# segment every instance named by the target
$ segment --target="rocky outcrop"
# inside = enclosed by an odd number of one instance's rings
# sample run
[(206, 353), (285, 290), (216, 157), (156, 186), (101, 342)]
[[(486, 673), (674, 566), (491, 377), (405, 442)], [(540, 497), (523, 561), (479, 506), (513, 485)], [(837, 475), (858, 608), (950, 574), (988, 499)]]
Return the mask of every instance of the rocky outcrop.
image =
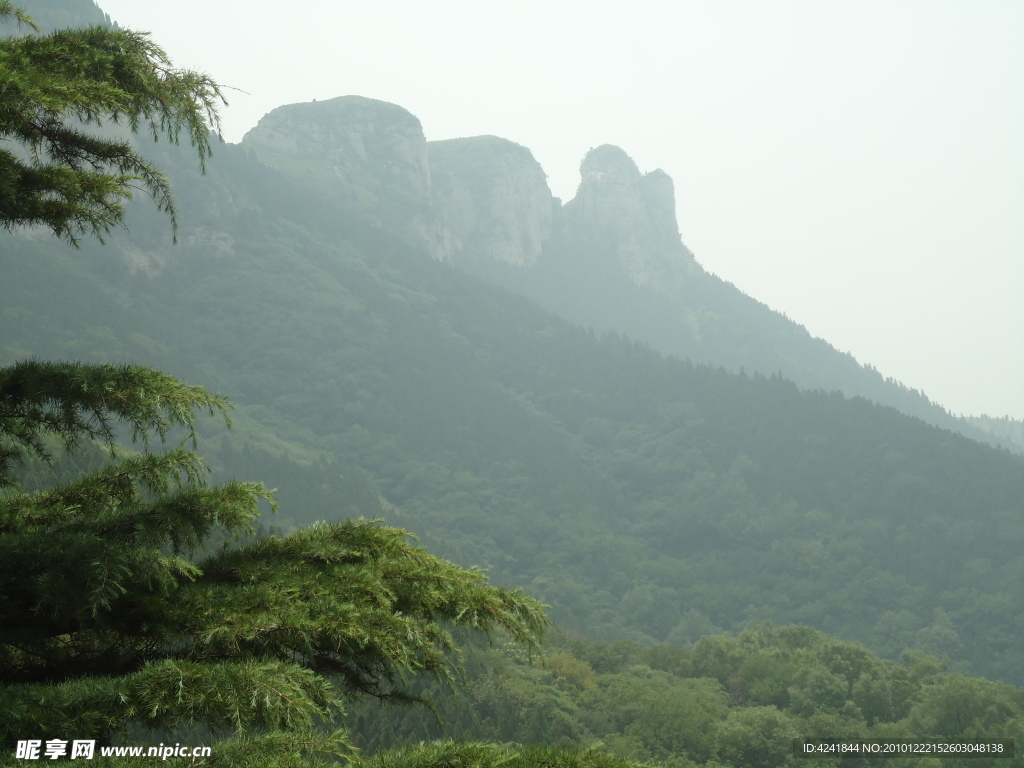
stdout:
[(633, 160), (621, 149), (612, 145), (604, 145), (590, 151), (581, 163), (581, 181), (576, 197), (565, 206), (567, 225), (576, 237), (589, 241), (597, 248), (610, 251), (632, 281), (641, 286), (667, 288), (697, 268), (693, 255), (681, 242), (675, 212), (674, 188), (671, 178), (661, 169), (642, 175)]
[(243, 145), (251, 148), (266, 162), (343, 191), (344, 204), (366, 214), (375, 225), (387, 228), (409, 240), (423, 243), (433, 258), (445, 259), (450, 255), (450, 235), (431, 209), (431, 184), (426, 142), (420, 121), (405, 109), (389, 103), (357, 96), (345, 96), (325, 101), (287, 105), (271, 111), (243, 137)]
[(288, 105), (269, 112), (242, 140), (265, 162), (343, 191), (344, 204), (360, 211), (377, 225), (424, 246), (432, 257), (443, 260), (485, 259), (526, 267), (534, 264), (551, 232), (553, 200), (543, 171), (528, 149), (498, 137), (471, 137), (427, 144), (419, 120), (399, 106), (353, 95), (327, 101)]
[(388, 103), (356, 96), (345, 96), (326, 101), (287, 105), (271, 111), (243, 137), (243, 144), (276, 155), (284, 155), (313, 160), (353, 186), (362, 182), (364, 187), (376, 187), (378, 192), (404, 188), (412, 198), (428, 200), (430, 186), (426, 144), (421, 124), (417, 118), (402, 108)]
[(524, 267), (531, 267), (541, 254), (543, 243), (551, 236), (553, 200), (544, 171), (527, 148), (493, 135), (428, 143), (428, 150), (435, 211), (451, 233), (451, 254), (454, 261), (489, 260)]
[(552, 197), (544, 172), (528, 149), (503, 138), (484, 136), (427, 143), (419, 119), (399, 106), (354, 95), (324, 101), (283, 106), (268, 113), (242, 140), (266, 163), (324, 185), (347, 209), (360, 212), (373, 223), (426, 250), (433, 258), (467, 264), (499, 263), (528, 269), (538, 262), (552, 234), (556, 217), (565, 234), (593, 256), (592, 268), (610, 261), (636, 285), (669, 292), (697, 268), (692, 255), (681, 242), (675, 215), (674, 189), (671, 179), (660, 169), (643, 175), (625, 152), (609, 144), (590, 151), (582, 163), (579, 193), (564, 208)]

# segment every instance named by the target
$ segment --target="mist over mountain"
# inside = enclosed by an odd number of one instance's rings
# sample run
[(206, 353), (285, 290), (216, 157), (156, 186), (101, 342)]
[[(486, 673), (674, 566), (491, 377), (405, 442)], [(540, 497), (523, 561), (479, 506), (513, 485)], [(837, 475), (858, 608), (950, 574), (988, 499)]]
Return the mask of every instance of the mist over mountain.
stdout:
[(581, 181), (575, 198), (564, 204), (551, 196), (541, 168), (526, 148), (494, 136), (426, 142), (418, 120), (397, 106), (360, 97), (342, 97), (323, 102), (282, 107), (268, 114), (241, 142), (269, 163), (345, 191), (376, 222), (438, 259), (523, 295), (567, 319), (594, 330), (623, 332), (659, 351), (730, 370), (782, 375), (806, 389), (838, 390), (849, 396), (862, 396), (971, 437), (1023, 450), (1011, 441), (952, 416), (921, 393), (882, 375), (811, 335), (804, 328), (704, 270), (679, 237), (672, 180), (660, 169), (643, 175), (623, 149), (609, 145), (593, 148), (581, 163)]
[[(602, 149), (589, 159), (590, 185), (612, 184), (609, 195), (630, 196), (642, 228), (602, 220), (603, 188), (544, 212), (535, 164), (526, 150), (493, 138), (441, 144), (447, 172), (431, 173), (432, 146), (417, 139), (416, 122), (400, 109), (359, 98), (297, 107), (307, 141), (265, 147), (255, 140), (219, 147), (204, 177), (184, 149), (154, 144), (153, 160), (170, 172), (181, 207), (179, 245), (171, 246), (167, 221), (141, 201), (126, 231), (75, 253), (34, 231), (4, 237), (0, 362), (24, 358), (134, 360), (229, 394), (240, 407), (235, 431), (205, 436), (203, 454), (232, 477), (256, 477), (279, 489), (284, 514), (271, 524), (289, 527), (355, 514), (385, 518), (417, 533), (431, 549), (462, 563), (486, 566), (497, 583), (521, 586), (552, 605), (552, 616), (567, 630), (593, 639), (692, 642), (710, 632), (739, 629), (754, 621), (809, 624), (894, 657), (907, 648), (948, 657), (954, 668), (1018, 682), (1024, 669), (1019, 634), (1024, 461), (860, 398), (800, 389), (780, 374), (736, 373), (658, 352), (621, 331), (601, 332), (575, 324), (475, 274), (528, 275), (561, 253), (551, 272), (566, 281), (554, 296), (584, 295), (581, 312), (595, 296), (670, 308), (693, 275), (722, 291), (716, 318), (692, 309), (687, 321), (706, 343), (711, 329), (753, 328), (723, 315), (729, 306), (750, 301), (703, 273), (680, 243), (663, 262), (642, 249), (673, 234), (665, 219), (667, 178), (636, 175), (621, 149)], [(510, 172), (459, 176), (457, 168), (476, 159)], [(764, 334), (807, 336), (765, 309), (777, 324)], [(363, 121), (344, 122), (353, 111), (374, 117), (370, 136)], [(343, 116), (333, 130), (317, 122), (340, 109)], [(588, 240), (586, 222), (605, 228)], [(501, 206), (502, 196), (519, 196), (518, 205)]]
[[(521, 586), (552, 605), (552, 615), (570, 634), (605, 641), (696, 643), (703, 636), (763, 622), (808, 624), (894, 659), (906, 650), (946, 657), (951, 668), (1019, 684), (1024, 678), (1023, 617), (1024, 461), (944, 428), (967, 429), (917, 392), (882, 377), (702, 268), (679, 236), (671, 178), (659, 170), (642, 175), (625, 150), (605, 144), (586, 154), (577, 195), (566, 203), (552, 197), (541, 168), (527, 148), (494, 136), (426, 142), (419, 119), (397, 105), (350, 96), (274, 109), (237, 145), (219, 145), (204, 177), (186, 150), (158, 143), (146, 151), (171, 178), (180, 209), (179, 245), (172, 247), (168, 223), (143, 200), (132, 209), (128, 230), (74, 253), (39, 231), (23, 230), (0, 238), (0, 365), (27, 357), (140, 362), (227, 394), (239, 405), (235, 431), (204, 434), (200, 449), (222, 472), (279, 487), (283, 514), (267, 524), (289, 528), (349, 515), (385, 518), (418, 534), (431, 549), (463, 563), (487, 567), (497, 583)], [(991, 431), (1009, 444), (1017, 433), (1008, 425)]]

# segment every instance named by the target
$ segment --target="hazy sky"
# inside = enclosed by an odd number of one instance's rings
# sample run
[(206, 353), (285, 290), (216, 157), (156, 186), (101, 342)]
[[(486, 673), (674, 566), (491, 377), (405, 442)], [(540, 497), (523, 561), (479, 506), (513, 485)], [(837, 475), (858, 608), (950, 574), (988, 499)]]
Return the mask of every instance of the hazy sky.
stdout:
[(178, 64), (206, 71), (233, 88), (224, 117), (225, 138), (235, 143), (268, 111), (283, 104), (355, 94), (400, 104), (421, 119), (428, 140), (490, 133), (527, 146), (547, 172), (553, 193), (567, 201), (576, 193), (579, 162), (590, 148), (609, 142), (623, 147), (644, 171), (662, 168), (674, 179), (681, 236), (702, 265), (855, 357), (923, 392), (954, 413), (1024, 416), (1024, 4), (1018, 0), (733, 0), (600, 1), (308, 0), (176, 0), (172, 3), (100, 0), (98, 4), (122, 26), (151, 31)]

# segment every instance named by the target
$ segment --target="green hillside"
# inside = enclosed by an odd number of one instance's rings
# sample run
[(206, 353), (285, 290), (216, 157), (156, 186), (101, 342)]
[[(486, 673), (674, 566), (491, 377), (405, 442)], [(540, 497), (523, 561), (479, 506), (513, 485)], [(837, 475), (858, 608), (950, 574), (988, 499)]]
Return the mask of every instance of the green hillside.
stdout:
[[(418, 251), (336, 198), (261, 163), (241, 147), (221, 146), (205, 178), (190, 170), (173, 173), (184, 225), (180, 245), (171, 248), (167, 223), (141, 209), (107, 249), (90, 245), (75, 254), (38, 236), (7, 236), (0, 243), (5, 279), (0, 286), (0, 364), (23, 358), (133, 360), (230, 394), (244, 418), (230, 442), (213, 434), (204, 454), (241, 477), (257, 477), (280, 489), (285, 512), (273, 524), (286, 527), (353, 513), (382, 516), (419, 534), (432, 550), (463, 563), (488, 567), (495, 582), (521, 586), (550, 604), (557, 624), (592, 639), (693, 642), (703, 634), (763, 621), (808, 624), (893, 658), (907, 648), (948, 657), (952, 669), (1016, 683), (1024, 681), (1024, 650), (1021, 646), (1024, 465), (1019, 459), (869, 402), (820, 391), (804, 392), (780, 377), (737, 375), (663, 356), (626, 337), (590, 333)], [(176, 153), (159, 147), (156, 162), (177, 169)]]
[[(94, 149), (134, 158), (134, 146), (169, 174), (178, 206), (177, 245), (160, 199), (132, 202), (124, 229), (76, 250), (49, 235), (67, 210), (59, 195), (97, 180), (74, 172), (72, 187), (41, 187), (9, 151), (0, 253), (0, 626), (0, 765), (68, 756), (127, 766), (129, 745), (159, 742), (168, 765), (198, 764), (177, 747), (203, 743), (202, 765), (638, 768), (753, 768), (888, 765), (867, 744), (904, 746), (895, 766), (1021, 766), (1024, 737), (1024, 468), (1018, 423), (984, 417), (964, 427), (917, 392), (880, 376), (701, 268), (679, 238), (671, 179), (661, 170), (642, 175), (624, 150), (605, 144), (586, 156), (577, 198), (562, 206), (528, 149), (494, 136), (427, 143), (418, 119), (399, 106), (353, 96), (274, 109), (237, 145), (220, 145), (204, 177), (191, 149), (140, 140), (122, 125), (123, 147), (80, 137), (87, 167)], [(3, 41), (8, 112), (34, 136), (43, 101), (10, 95), (52, 60), (108, 88), (104, 55), (120, 63), (137, 35), (91, 30), (81, 52), (18, 57), (36, 41)], [(45, 29), (111, 20), (90, 0), (39, 0), (29, 4)], [(169, 73), (170, 62), (128, 62), (129, 82)], [(125, 106), (168, 103), (163, 85)], [(52, 82), (66, 96), (86, 88), (63, 73)], [(48, 126), (67, 147), (58, 105)], [(204, 156), (205, 123), (190, 138)], [(10, 364), (32, 358), (85, 364)], [(56, 199), (57, 218), (35, 216)]]
[[(459, 740), (587, 748), (589, 754), (605, 754), (675, 768), (724, 765), (764, 768), (791, 765), (867, 766), (892, 764), (887, 760), (866, 760), (865, 753), (821, 754), (813, 762), (793, 757), (793, 741), (827, 735), (856, 744), (861, 740), (992, 739), (1020, 740), (1024, 700), (1019, 689), (946, 672), (930, 657), (908, 654), (898, 662), (879, 659), (858, 645), (830, 638), (803, 626), (776, 627), (756, 624), (735, 637), (707, 636), (690, 648), (668, 645), (645, 647), (629, 641), (591, 643), (576, 639), (551, 639), (546, 658), (529, 660), (512, 648), (475, 645), (467, 651), (467, 677), (461, 695), (451, 696), (433, 685), (422, 688), (434, 701), (440, 717), (433, 719), (421, 708), (383, 710), (375, 705), (359, 705), (351, 714), (354, 734), (362, 746), (372, 752), (445, 737)], [(1005, 759), (1009, 744), (1002, 744), (1004, 757), (946, 755), (939, 764), (929, 753), (906, 757), (900, 764), (908, 766), (1011, 766), (1023, 758)]]

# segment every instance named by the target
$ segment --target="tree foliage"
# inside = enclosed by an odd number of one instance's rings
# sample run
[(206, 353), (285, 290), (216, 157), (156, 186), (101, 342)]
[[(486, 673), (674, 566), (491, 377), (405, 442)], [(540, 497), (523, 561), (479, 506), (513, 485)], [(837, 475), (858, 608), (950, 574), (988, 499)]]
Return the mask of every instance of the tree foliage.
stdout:
[[(760, 623), (736, 635), (708, 635), (689, 647), (674, 645), (644, 646), (626, 639), (604, 644), (553, 636), (546, 657), (527, 661), (513, 650), (471, 644), (465, 652), (469, 673), (462, 702), (437, 694), (443, 726), (416, 719), (414, 712), (355, 705), (348, 714), (354, 739), (369, 752), (377, 750), (373, 765), (443, 765), (443, 755), (452, 755), (452, 766), (473, 742), (584, 747), (591, 758), (619, 759), (668, 768), (776, 768), (787, 765), (832, 765), (847, 768), (889, 763), (852, 754), (809, 760), (793, 755), (794, 738), (893, 739), (953, 739), (1022, 740), (1024, 693), (1018, 688), (944, 671), (939, 660), (908, 653), (899, 661), (879, 658), (861, 646), (834, 638), (805, 626), (776, 627)], [(942, 759), (943, 766), (1006, 767), (1024, 764), (1018, 750), (1016, 757), (950, 756)], [(918, 768), (936, 765), (931, 755), (904, 757), (898, 764)], [(442, 738), (458, 738), (463, 744), (429, 743)], [(481, 754), (473, 764), (491, 765)]]
[[(141, 131), (177, 143), (182, 133), (196, 149), (202, 166), (211, 152), (210, 131), (219, 127), (218, 104), (225, 103), (219, 85), (203, 73), (175, 68), (165, 52), (144, 33), (94, 25), (90, 28), (61, 30), (47, 35), (31, 34), (0, 40), (0, 138), (24, 151), (0, 150), (0, 222), (8, 229), (24, 224), (44, 226), (77, 247), (84, 234), (101, 238), (124, 220), (124, 203), (138, 188), (146, 191), (177, 227), (176, 210), (166, 175), (142, 157), (125, 131), (100, 130), (107, 126), (125, 126), (132, 134)], [(30, 17), (7, 1), (0, 3), (0, 21), (17, 19), (22, 29), (36, 29)]]
[(460, 743), (449, 741), (440, 741), (378, 753), (368, 763), (368, 768), (436, 768), (441, 765), (450, 768), (579, 768), (641, 768), (640, 764), (598, 751), (532, 746), (502, 746), (484, 743)]
[[(534, 647), (547, 621), (540, 604), (523, 594), (490, 586), (480, 571), (463, 569), (409, 544), (405, 532), (361, 520), (316, 525), (286, 538), (261, 538), (210, 552), (203, 546), (216, 531), (251, 535), (268, 491), (256, 483), (205, 484), (205, 463), (183, 445), (164, 453), (149, 453), (147, 437), (165, 438), (172, 424), (192, 431), (196, 410), (225, 411), (225, 399), (144, 367), (28, 362), (0, 372), (0, 439), (7, 490), (0, 499), (0, 614), (6, 618), (0, 634), (0, 739), (6, 748), (23, 739), (92, 738), (107, 744), (131, 727), (165, 728), (197, 722), (234, 732), (247, 749), (269, 749), (265, 764), (289, 764), (287, 755), (344, 754), (349, 746), (340, 718), (345, 700), (368, 695), (384, 700), (415, 700), (403, 685), (405, 674), (423, 672), (450, 681), (459, 656), (449, 629), (462, 626), (485, 634), (504, 629), (515, 640)], [(110, 449), (121, 424), (147, 447), (143, 454), (119, 455), (96, 471), (35, 493), (20, 492), (11, 469), (15, 461), (49, 457), (54, 439), (68, 451), (96, 438)]]

